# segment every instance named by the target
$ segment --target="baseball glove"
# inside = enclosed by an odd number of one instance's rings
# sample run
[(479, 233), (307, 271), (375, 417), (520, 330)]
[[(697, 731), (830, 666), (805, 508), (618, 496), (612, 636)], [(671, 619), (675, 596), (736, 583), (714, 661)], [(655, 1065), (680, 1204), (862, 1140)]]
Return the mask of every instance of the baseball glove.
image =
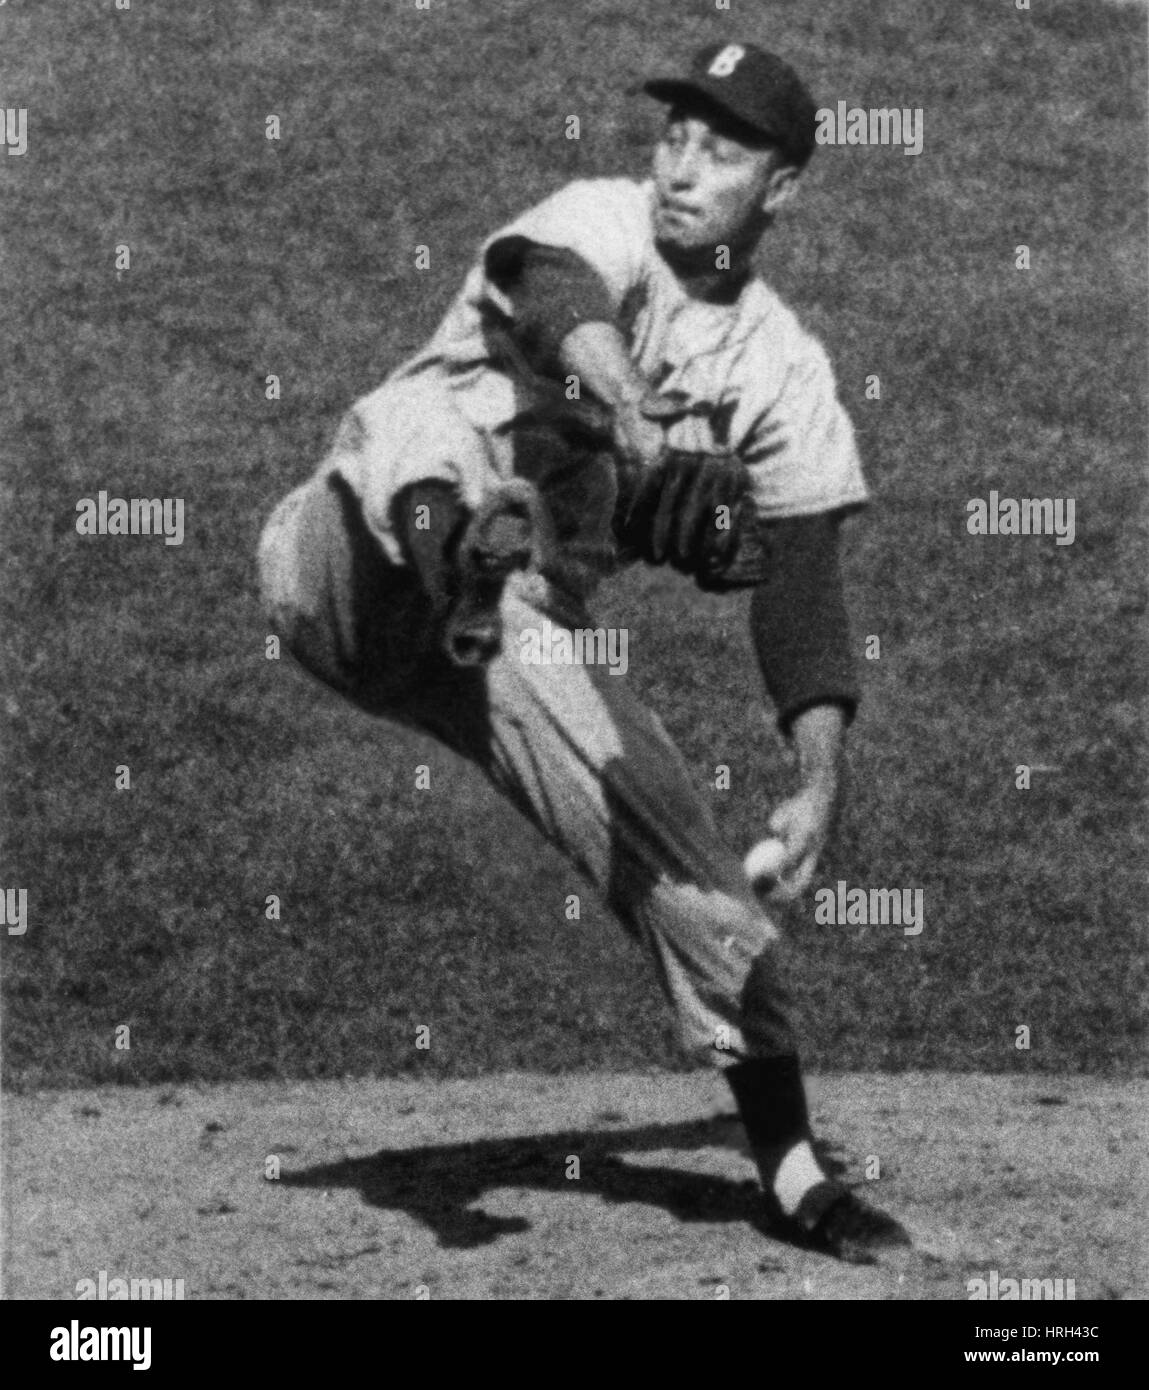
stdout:
[(762, 528), (758, 525), (750, 493), (750, 478), (744, 464), (729, 453), (699, 453), (668, 449), (657, 464), (643, 471), (621, 490), (613, 526), (622, 559), (641, 559), (656, 566), (665, 563), (694, 578), (703, 590), (720, 591), (756, 585), (766, 578), (768, 554)]

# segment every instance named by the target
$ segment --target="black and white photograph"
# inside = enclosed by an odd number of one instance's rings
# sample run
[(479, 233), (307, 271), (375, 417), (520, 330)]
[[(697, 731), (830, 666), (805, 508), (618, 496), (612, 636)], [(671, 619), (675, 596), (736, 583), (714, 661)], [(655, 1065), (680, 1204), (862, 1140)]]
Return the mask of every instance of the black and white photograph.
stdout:
[(962, 1305), (923, 1364), (1105, 1362), (1100, 1306), (1149, 1294), (1146, 1043), (1146, 484), (1149, 477), (1148, 7), (1133, 0), (0, 0), (0, 517), (4, 606), (0, 830), (3, 1298), (52, 1303), (31, 1364), (120, 1361), (167, 1376), (197, 1336), (156, 1302), (718, 1301)]

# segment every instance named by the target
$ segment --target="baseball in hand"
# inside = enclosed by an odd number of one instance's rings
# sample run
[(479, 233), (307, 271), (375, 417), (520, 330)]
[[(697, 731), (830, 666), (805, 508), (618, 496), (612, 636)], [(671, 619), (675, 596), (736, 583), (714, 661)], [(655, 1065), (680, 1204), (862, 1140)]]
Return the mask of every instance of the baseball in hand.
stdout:
[(760, 841), (749, 851), (744, 861), (744, 871), (753, 889), (760, 894), (768, 894), (777, 887), (779, 874), (787, 861), (788, 853), (784, 841), (775, 837), (769, 837)]

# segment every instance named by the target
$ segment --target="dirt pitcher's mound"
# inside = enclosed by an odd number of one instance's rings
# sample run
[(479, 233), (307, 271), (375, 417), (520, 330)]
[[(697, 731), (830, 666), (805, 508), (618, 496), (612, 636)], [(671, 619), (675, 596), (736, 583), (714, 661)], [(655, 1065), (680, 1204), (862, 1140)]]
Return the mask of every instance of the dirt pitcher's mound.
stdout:
[(832, 1140), (825, 1159), (908, 1223), (919, 1245), (912, 1255), (876, 1268), (851, 1268), (789, 1247), (754, 1230), (754, 1175), (720, 1078), (699, 1075), (503, 1075), (472, 1081), (367, 1081), (49, 1093), (6, 1099), (6, 1292), (7, 1297), (71, 1299), (131, 1280), (182, 1280), (184, 1298), (968, 1298), (974, 1278), (1062, 1281), (1030, 1289), (1079, 1298), (1145, 1296), (1145, 1117), (1148, 1082), (952, 1075), (826, 1076), (809, 1084), (817, 1131)]

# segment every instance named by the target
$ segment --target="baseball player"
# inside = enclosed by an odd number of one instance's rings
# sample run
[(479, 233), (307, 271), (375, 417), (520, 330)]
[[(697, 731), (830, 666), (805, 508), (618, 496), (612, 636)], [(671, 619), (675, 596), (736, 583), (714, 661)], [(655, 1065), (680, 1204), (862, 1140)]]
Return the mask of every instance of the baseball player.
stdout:
[(748, 43), (706, 47), (683, 74), (646, 84), (668, 114), (648, 178), (573, 181), (488, 239), (432, 340), (348, 413), (316, 475), (279, 503), (259, 543), (262, 590), (275, 627), (303, 666), (366, 711), (427, 731), (472, 762), (590, 880), (649, 953), (688, 1050), (725, 1072), (763, 1181), (763, 1225), (796, 1242), (859, 1263), (910, 1240), (901, 1226), (821, 1170), (814, 1148), (775, 928), (660, 722), (600, 660), (535, 660), (541, 633), (563, 635), (569, 653), (596, 633), (588, 607), (596, 586), (622, 563), (669, 564), (712, 592), (751, 588), (752, 637), (781, 728), (797, 749), (801, 787), (773, 813), (778, 891), (796, 895), (809, 883), (831, 821), (844, 733), (858, 701), (838, 561), (838, 523), (867, 499), (852, 432), (823, 350), (753, 270), (754, 256), (777, 211), (792, 197), (815, 144), (816, 105), (784, 61)]

